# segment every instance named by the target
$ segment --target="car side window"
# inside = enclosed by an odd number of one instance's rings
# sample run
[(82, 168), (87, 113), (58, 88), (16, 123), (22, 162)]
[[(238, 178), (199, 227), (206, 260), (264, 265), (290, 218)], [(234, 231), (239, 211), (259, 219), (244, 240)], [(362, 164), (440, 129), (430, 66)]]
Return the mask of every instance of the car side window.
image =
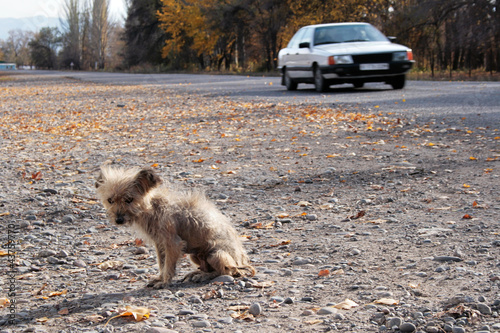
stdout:
[(298, 48), (299, 46), (300, 41), (306, 29), (304, 28), (302, 28), (294, 35), (288, 44), (287, 48)]
[(306, 28), (302, 37), (299, 44), (304, 43), (309, 43), (311, 46), (313, 34), (314, 29), (312, 28)]

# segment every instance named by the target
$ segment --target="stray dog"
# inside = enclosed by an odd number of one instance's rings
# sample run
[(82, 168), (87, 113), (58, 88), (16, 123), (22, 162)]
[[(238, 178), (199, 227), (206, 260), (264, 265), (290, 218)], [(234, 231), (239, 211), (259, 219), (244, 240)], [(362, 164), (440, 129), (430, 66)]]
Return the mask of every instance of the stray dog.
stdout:
[(185, 193), (175, 193), (170, 191), (163, 185), (159, 176), (151, 169), (126, 169), (103, 166), (96, 183), (97, 193), (107, 211), (110, 220), (120, 225), (132, 225), (156, 246), (160, 276), (149, 281), (148, 287), (161, 288), (166, 287), (171, 281), (175, 273), (176, 264), (184, 252), (200, 268), (186, 275), (182, 281), (202, 282), (220, 275), (243, 276), (253, 276), (256, 270), (249, 264), (249, 260), (236, 231), (227, 218), (203, 194), (195, 192)]

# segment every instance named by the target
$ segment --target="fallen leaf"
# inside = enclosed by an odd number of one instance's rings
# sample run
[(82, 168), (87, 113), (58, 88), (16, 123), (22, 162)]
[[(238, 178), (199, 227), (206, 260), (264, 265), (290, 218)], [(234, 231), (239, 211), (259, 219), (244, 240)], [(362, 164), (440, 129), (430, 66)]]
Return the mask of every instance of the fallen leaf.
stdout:
[(8, 306), (10, 304), (10, 300), (6, 298), (0, 298), (0, 308), (2, 308)]
[(274, 285), (274, 282), (272, 281), (264, 281), (262, 282), (255, 282), (251, 284), (252, 287), (257, 288), (261, 288), (261, 289), (270, 287)]
[(235, 311), (239, 312), (240, 311), (244, 311), (248, 310), (250, 306), (246, 305), (237, 305), (233, 306), (230, 306), (226, 309), (230, 311)]
[(349, 219), (353, 220), (358, 219), (366, 215), (366, 212), (364, 211), (360, 211), (354, 216), (350, 216)]
[(297, 204), (298, 206), (303, 207), (311, 206), (312, 204), (306, 201), (299, 201)]
[(135, 246), (143, 246), (145, 244), (143, 240), (138, 238), (136, 238), (135, 241)]
[(466, 219), (472, 219), (472, 216), (468, 215), (470, 214), (466, 214), (461, 218)]
[(290, 244), (291, 242), (291, 240), (284, 240), (279, 243), (277, 244), (269, 245), (272, 247), (277, 247)]
[(317, 320), (310, 320), (303, 322), (309, 325), (313, 325), (323, 323), (323, 320), (315, 319)]
[(133, 316), (136, 322), (137, 321), (141, 321), (149, 318), (150, 313), (150, 309), (143, 307), (135, 307), (127, 306), (124, 312), (118, 315), (112, 317), (108, 320), (104, 326), (105, 327), (108, 325), (109, 321), (110, 321), (115, 318), (122, 317)]
[(86, 316), (84, 319), (89, 321), (93, 323), (98, 323), (104, 320), (104, 317), (100, 315), (88, 315), (90, 316)]
[(241, 320), (250, 321), (254, 321), (255, 319), (255, 317), (247, 311), (246, 311), (242, 313), (232, 313), (231, 316), (232, 318)]
[(328, 276), (330, 275), (330, 271), (327, 269), (323, 269), (325, 270), (320, 270), (318, 274), (319, 277), (323, 277)]
[(9, 252), (8, 251), (0, 250), (0, 256), (5, 256), (9, 254)]
[(42, 323), (46, 322), (50, 319), (46, 317), (40, 317), (42, 318), (37, 318), (36, 320), (37, 322)]
[(66, 289), (60, 292), (51, 292), (47, 295), (45, 296), (48, 297), (53, 297), (58, 296), (65, 295), (67, 294), (67, 290)]
[(381, 298), (383, 299), (376, 300), (373, 302), (377, 304), (388, 305), (395, 305), (399, 304), (399, 301), (397, 300), (392, 299), (388, 298)]
[(123, 266), (123, 262), (119, 261), (106, 261), (102, 263), (97, 266), (102, 270), (112, 269), (116, 269), (121, 267)]
[(358, 304), (353, 301), (349, 299), (345, 299), (344, 301), (337, 304), (332, 307), (339, 309), (348, 310), (354, 307), (360, 306)]

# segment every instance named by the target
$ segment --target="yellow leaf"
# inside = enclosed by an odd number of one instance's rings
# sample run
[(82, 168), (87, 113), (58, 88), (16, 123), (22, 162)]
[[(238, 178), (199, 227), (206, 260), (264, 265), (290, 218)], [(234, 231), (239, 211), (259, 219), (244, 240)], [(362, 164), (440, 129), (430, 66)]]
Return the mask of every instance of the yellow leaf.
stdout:
[(2, 308), (8, 306), (10, 304), (10, 300), (6, 298), (0, 298), (0, 308)]
[(470, 188), (471, 186), (472, 185), (464, 184), (463, 183), (463, 187), (466, 188)]
[(477, 158), (471, 156), (469, 159), (472, 160), (477, 160)]
[(150, 310), (148, 308), (142, 307), (135, 307), (127, 306), (124, 312), (120, 314), (110, 318), (107, 322), (104, 327), (106, 327), (110, 320), (119, 317), (133, 316), (136, 321), (140, 321), (143, 320), (148, 319), (150, 314)]
[(43, 318), (37, 318), (36, 321), (42, 323), (46, 322), (50, 319), (46, 317), (41, 317)]
[(315, 319), (317, 320), (313, 320), (305, 321), (305, 323), (309, 325), (313, 325), (323, 323), (323, 320)]
[(345, 299), (344, 301), (337, 304), (332, 307), (345, 310), (348, 310), (354, 307), (360, 306), (358, 304), (353, 301), (349, 299)]
[(0, 250), (0, 256), (5, 256), (9, 254), (9, 252), (8, 251)]

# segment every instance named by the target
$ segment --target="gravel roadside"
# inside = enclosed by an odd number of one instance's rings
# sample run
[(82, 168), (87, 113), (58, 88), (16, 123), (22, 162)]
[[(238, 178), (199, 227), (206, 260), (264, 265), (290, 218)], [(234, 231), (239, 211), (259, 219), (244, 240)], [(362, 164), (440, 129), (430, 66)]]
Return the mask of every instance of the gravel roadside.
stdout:
[[(241, 332), (328, 331), (351, 332), (500, 332), (500, 246), (499, 127), (468, 127), (466, 119), (429, 120), (423, 123), (418, 117), (348, 106), (295, 103), (243, 102), (220, 97), (208, 97), (157, 86), (114, 86), (94, 84), (61, 78), (30, 75), (0, 80), (0, 222), (2, 226), (0, 268), (0, 332)], [(207, 284), (181, 283), (180, 278), (194, 267), (184, 258), (178, 268), (178, 278), (168, 290), (145, 289), (145, 283), (158, 272), (154, 251), (129, 230), (108, 223), (103, 208), (95, 199), (94, 182), (99, 166), (105, 163), (127, 166), (151, 166), (176, 189), (196, 188), (204, 190), (237, 227), (258, 273), (253, 279), (219, 278)], [(141, 320), (138, 309), (147, 308), (150, 317)], [(6, 255), (9, 244), (14, 246), (14, 257)], [(16, 297), (7, 296), (14, 284)], [(8, 317), (11, 309), (15, 309), (15, 317)]]

